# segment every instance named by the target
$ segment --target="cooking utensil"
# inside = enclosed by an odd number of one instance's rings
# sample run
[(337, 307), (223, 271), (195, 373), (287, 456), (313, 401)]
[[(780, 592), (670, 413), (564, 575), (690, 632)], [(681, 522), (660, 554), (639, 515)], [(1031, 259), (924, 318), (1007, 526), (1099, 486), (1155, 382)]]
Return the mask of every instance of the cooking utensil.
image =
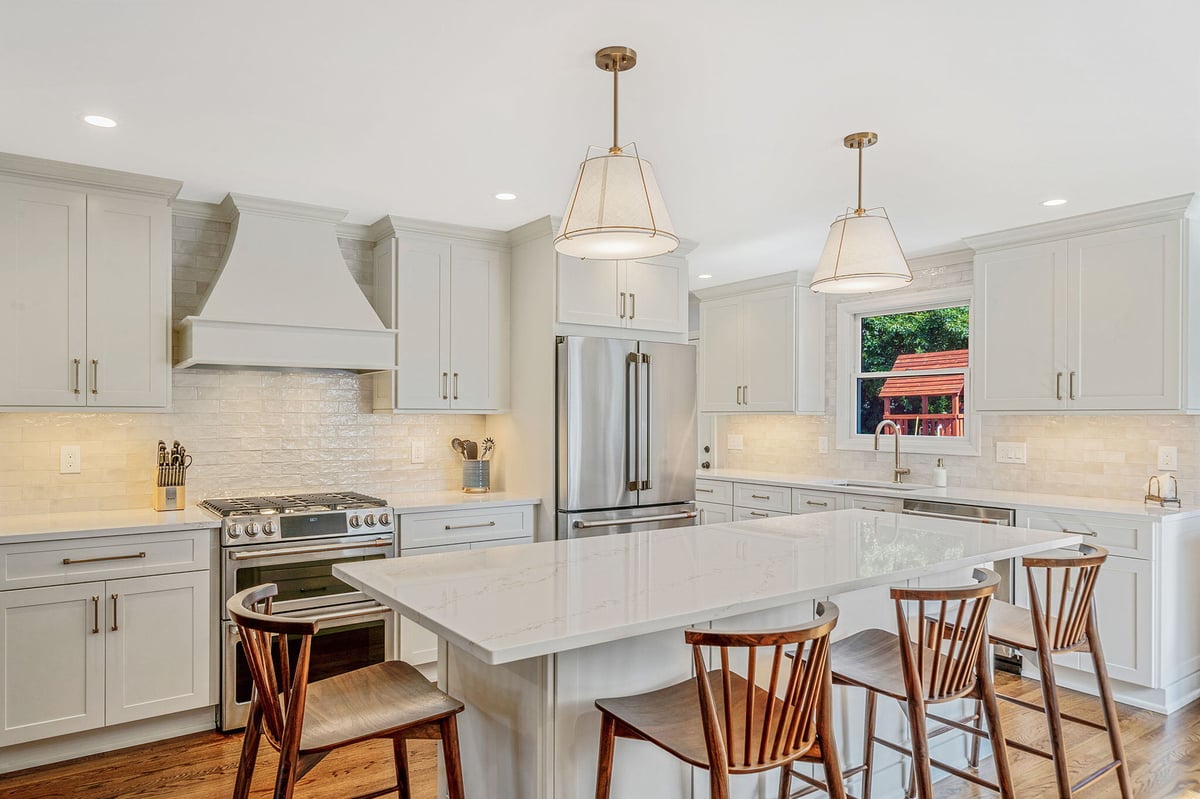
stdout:
[(495, 447), (495, 442), (493, 438), (489, 436), (484, 438), (482, 441), (482, 450), (480, 454), (480, 458), (485, 460), (489, 458), (491, 453)]
[(478, 444), (471, 440), (466, 440), (463, 442), (466, 449), (466, 458), (469, 460), (478, 460)]
[(451, 445), (454, 450), (459, 453), (462, 458), (467, 459), (464, 443), (461, 439), (456, 437), (451, 440)]

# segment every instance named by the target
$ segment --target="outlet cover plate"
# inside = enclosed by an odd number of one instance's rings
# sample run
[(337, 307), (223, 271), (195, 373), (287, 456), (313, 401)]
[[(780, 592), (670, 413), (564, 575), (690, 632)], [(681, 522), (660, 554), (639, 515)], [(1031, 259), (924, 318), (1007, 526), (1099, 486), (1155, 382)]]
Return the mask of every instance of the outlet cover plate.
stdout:
[(743, 449), (743, 436), (740, 434), (727, 434), (727, 450), (739, 451)]
[(423, 441), (415, 440), (411, 442), (411, 464), (423, 464), (425, 461), (425, 450)]
[(1158, 469), (1165, 471), (1173, 471), (1178, 470), (1178, 448), (1174, 446), (1158, 446)]
[(77, 474), (81, 472), (81, 451), (79, 445), (63, 445), (60, 449), (60, 474)]
[(1022, 464), (1027, 464), (1027, 450), (1025, 442), (996, 442), (995, 462), (999, 463)]
[(818, 436), (818, 454), (829, 454), (829, 436)]

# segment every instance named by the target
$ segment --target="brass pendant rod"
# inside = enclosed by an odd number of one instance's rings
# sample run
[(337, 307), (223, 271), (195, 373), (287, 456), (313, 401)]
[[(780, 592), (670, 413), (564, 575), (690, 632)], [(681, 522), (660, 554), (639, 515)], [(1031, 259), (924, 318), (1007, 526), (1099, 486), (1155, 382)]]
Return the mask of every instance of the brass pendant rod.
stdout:
[(619, 64), (614, 62), (612, 71), (613, 73), (613, 142), (609, 153), (616, 153), (620, 152), (620, 148), (618, 138), (618, 79), (620, 71)]
[(863, 215), (865, 211), (862, 200), (862, 184), (863, 162), (863, 154), (864, 148), (861, 144), (858, 148), (858, 201), (855, 213), (859, 216)]

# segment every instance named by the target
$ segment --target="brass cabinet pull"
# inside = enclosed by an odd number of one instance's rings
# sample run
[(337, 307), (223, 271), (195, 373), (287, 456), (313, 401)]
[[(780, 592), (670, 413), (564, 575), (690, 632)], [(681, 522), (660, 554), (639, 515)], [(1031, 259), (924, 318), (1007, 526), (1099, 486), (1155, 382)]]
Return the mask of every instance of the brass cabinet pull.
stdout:
[(708, 488), (700, 488), (698, 487), (694, 490), (698, 493), (715, 493), (714, 489)]
[(755, 499), (766, 500), (770, 499), (769, 495), (764, 495), (752, 494), (751, 497)]
[(626, 292), (622, 291), (620, 294), (620, 311), (619, 318), (625, 319), (626, 315)]
[(632, 292), (629, 293), (630, 303), (630, 310), (629, 317), (631, 320), (635, 318), (636, 314), (636, 294)]
[(743, 399), (743, 404), (749, 405), (749, 386), (744, 384), (742, 393)]
[(447, 383), (448, 379), (448, 372), (441, 372), (441, 399), (448, 399)]
[(737, 398), (735, 403), (739, 405), (743, 404), (742, 399), (742, 386), (738, 385), (736, 391)]
[(73, 373), (74, 377), (73, 382), (73, 393), (78, 396), (81, 392), (80, 379), (80, 371), (81, 359), (77, 358), (72, 359), (73, 367)]
[(453, 386), (452, 397), (455, 401), (459, 399), (459, 373), (454, 371), (453, 376)]
[(100, 597), (97, 595), (93, 595), (91, 599), (93, 603), (93, 624), (92, 633), (97, 635), (100, 631), (99, 626), (99, 603)]
[(91, 392), (94, 396), (98, 394), (98, 359), (92, 359), (91, 362), (93, 370), (93, 375)]
[(811, 500), (807, 500), (805, 504), (812, 506), (828, 507), (828, 501), (822, 501), (820, 502)]
[(861, 509), (862, 509), (874, 512), (889, 512), (885, 508), (877, 507), (866, 506), (862, 506)]
[(1089, 531), (1079, 531), (1067, 529), (1063, 529), (1062, 532), (1065, 534), (1072, 534), (1088, 536), (1094, 537), (1098, 536), (1098, 533)]
[(1075, 401), (1076, 397), (1075, 380), (1076, 372), (1071, 370), (1069, 377), (1069, 398)]
[(493, 527), (497, 524), (495, 520), (484, 523), (477, 523), (461, 525), (452, 525), (448, 524), (444, 525), (444, 530), (454, 530), (480, 528)]
[(83, 559), (62, 558), (62, 564), (65, 565), (110, 561), (145, 558), (147, 553), (143, 551), (135, 554), (99, 557)]
[(769, 515), (766, 513), (755, 511), (751, 511), (750, 514), (751, 516), (766, 517)]
[(1063, 398), (1061, 382), (1062, 382), (1063, 373), (1061, 372), (1057, 372), (1056, 379), (1056, 400), (1062, 400)]
[(111, 631), (118, 631), (117, 611), (118, 593), (112, 593), (111, 596), (113, 608), (113, 617)]

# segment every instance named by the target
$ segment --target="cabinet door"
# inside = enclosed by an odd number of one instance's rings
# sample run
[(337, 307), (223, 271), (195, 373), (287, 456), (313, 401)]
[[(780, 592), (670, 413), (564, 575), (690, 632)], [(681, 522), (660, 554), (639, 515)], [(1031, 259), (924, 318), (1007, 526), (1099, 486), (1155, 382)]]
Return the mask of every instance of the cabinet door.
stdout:
[[(1099, 632), (1109, 677), (1152, 688), (1159, 687), (1155, 681), (1153, 634), (1156, 621), (1153, 605), (1152, 574), (1154, 565), (1149, 561), (1110, 556), (1101, 567), (1094, 592)], [(1091, 672), (1093, 668), (1090, 653), (1079, 654), (1079, 668)]]
[(1083, 410), (1179, 409), (1180, 405), (1181, 281), (1180, 231), (1179, 222), (1167, 222), (1070, 239), (1068, 246), (1068, 330), (1070, 373), (1074, 378), (1073, 408)]
[(0, 592), (0, 747), (100, 727), (105, 724), (104, 685), (104, 617), (100, 605), (105, 583), (90, 583)]
[(789, 286), (742, 296), (742, 382), (744, 389), (742, 410), (750, 412), (781, 411), (793, 411), (795, 406), (796, 337), (794, 315), (795, 302), (794, 287)]
[(452, 261), (450, 283), (450, 328), (451, 408), (467, 410), (498, 410), (507, 407), (509, 272), (506, 256), (501, 251), (456, 245), (452, 246)]
[(210, 634), (214, 608), (210, 606), (210, 577), (208, 571), (199, 571), (107, 581), (103, 598), (107, 625), (105, 629), (106, 724), (111, 725), (212, 705), (209, 688)]
[(700, 315), (701, 336), (700, 341), (701, 368), (699, 378), (700, 395), (699, 402), (701, 412), (725, 412), (741, 410), (739, 387), (741, 383), (741, 298), (724, 299), (708, 301), (701, 304)]
[(624, 327), (628, 309), (628, 298), (622, 296), (624, 289), (624, 262), (586, 259), (557, 255), (557, 322), (562, 323)]
[(413, 238), (397, 240), (396, 318), (394, 324), (398, 331), (398, 339), (395, 407), (401, 409), (434, 409), (450, 407), (450, 314), (451, 248), (448, 242)]
[[(400, 638), (400, 660), (413, 665), (421, 665), (436, 662), (438, 654), (437, 649), (438, 639), (436, 635), (413, 621), (401, 616), (399, 632)], [(467, 543), (462, 543), (405, 550), (401, 552), (401, 557), (408, 557), (458, 551), (465, 551), (473, 547)]]
[(86, 251), (86, 196), (80, 193), (13, 184), (0, 184), (0, 405), (69, 406), (85, 404), (81, 386), (85, 353)]
[(1064, 410), (1068, 391), (1066, 298), (1067, 294), (1066, 243), (1060, 242), (981, 254), (975, 258), (975, 299), (972, 309), (974, 403), (977, 410)]
[(700, 515), (697, 523), (703, 525), (710, 524), (727, 523), (733, 521), (733, 507), (729, 505), (716, 504), (707, 502), (697, 502), (696, 507)]
[(164, 203), (92, 195), (87, 199), (87, 396), (87, 405), (118, 407), (164, 407), (168, 404), (170, 377), (170, 339), (171, 211)]
[(628, 295), (628, 327), (641, 330), (683, 333), (688, 332), (687, 293), (687, 271), (678, 263), (669, 263), (645, 261), (629, 261), (624, 264), (626, 276), (625, 289)]

